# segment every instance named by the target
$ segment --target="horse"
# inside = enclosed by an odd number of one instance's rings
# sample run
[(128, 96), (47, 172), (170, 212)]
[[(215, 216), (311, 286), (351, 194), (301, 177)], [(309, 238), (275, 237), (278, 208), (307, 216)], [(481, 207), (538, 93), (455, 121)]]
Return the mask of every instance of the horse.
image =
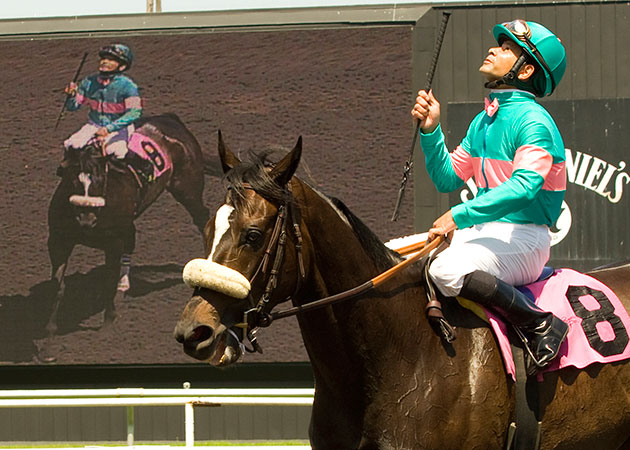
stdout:
[[(116, 319), (115, 304), (129, 288), (129, 268), (131, 256), (135, 247), (135, 229), (134, 222), (166, 189), (186, 209), (201, 234), (209, 216), (209, 209), (203, 204), (204, 172), (211, 173), (211, 168), (204, 161), (199, 143), (176, 114), (165, 114), (141, 119), (135, 125), (136, 132), (130, 139), (141, 137), (142, 148), (148, 148), (148, 154), (154, 162), (157, 176), (153, 182), (143, 181), (122, 162), (109, 155), (105, 156), (101, 145), (96, 141), (89, 142), (85, 148), (67, 151), (63, 165), (62, 177), (52, 197), (48, 212), (49, 237), (47, 242), (51, 266), (51, 280), (55, 299), (46, 328), (49, 339), (58, 332), (57, 313), (64, 294), (64, 277), (70, 255), (77, 244), (102, 250), (105, 254), (104, 289), (102, 294), (105, 303), (103, 324), (110, 324)], [(40, 357), (48, 362), (55, 361), (54, 357), (41, 352)]]
[[(269, 322), (271, 309), (287, 301), (292, 301), (313, 370), (315, 391), (309, 434), (313, 450), (344, 449), (504, 449), (510, 422), (515, 412), (515, 383), (506, 374), (496, 340), (487, 323), (455, 301), (444, 302), (444, 314), (457, 329), (457, 339), (449, 343), (442, 339), (425, 318), (426, 292), (421, 265), (413, 263), (381, 284), (354, 297), (311, 310), (307, 308), (322, 298), (338, 295), (365, 283), (402, 261), (400, 255), (392, 251), (340, 201), (325, 196), (294, 175), (302, 150), (301, 137), (292, 151), (272, 166), (259, 159), (241, 162), (219, 137), (219, 153), (229, 186), (226, 199), (206, 228), (207, 259), (193, 260), (184, 268), (184, 280), (195, 289), (174, 329), (174, 336), (188, 355), (220, 368), (235, 364), (241, 357), (250, 327)], [(543, 417), (541, 449), (630, 449), (630, 365), (625, 363), (593, 364), (581, 370), (571, 367), (544, 374), (538, 385), (538, 399)], [(590, 273), (613, 289), (627, 307), (630, 303), (630, 267), (623, 266)], [(257, 311), (260, 320), (251, 320), (251, 311)]]

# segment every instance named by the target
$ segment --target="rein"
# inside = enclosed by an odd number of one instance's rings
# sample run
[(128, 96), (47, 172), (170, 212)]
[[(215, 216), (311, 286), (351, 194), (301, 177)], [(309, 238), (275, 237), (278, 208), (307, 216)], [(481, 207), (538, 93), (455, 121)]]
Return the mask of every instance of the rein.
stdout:
[(271, 314), (272, 320), (293, 316), (299, 313), (321, 308), (337, 302), (355, 297), (379, 286), (415, 262), (428, 254), (439, 246), (444, 242), (444, 237), (441, 236), (424, 245), (417, 253), (364, 283), (356, 287), (340, 293), (314, 301), (302, 306), (298, 306), (281, 311), (276, 312)]
[[(301, 280), (305, 278), (305, 273), (301, 251), (302, 245), (302, 240), (296, 208), (290, 206), (290, 201), (286, 201), (279, 209), (271, 239), (260, 264), (250, 282), (251, 283), (261, 272), (265, 274), (271, 254), (277, 243), (275, 260), (264, 292), (255, 307), (244, 312), (243, 322), (233, 325), (246, 331), (248, 338), (254, 347), (254, 350), (246, 349), (251, 352), (260, 350), (260, 346), (256, 343), (255, 328), (268, 327), (275, 320), (293, 316), (300, 313), (322, 308), (338, 302), (356, 297), (381, 285), (412, 264), (425, 256), (445, 242), (445, 238), (442, 235), (430, 242), (423, 242), (399, 249), (401, 255), (416, 253), (375, 277), (356, 287), (337, 294), (280, 311), (272, 312), (267, 311), (271, 294), (276, 286), (279, 271), (284, 255), (284, 248), (286, 241), (286, 215), (288, 209), (293, 223), (293, 231), (296, 238), (296, 247), (298, 255), (298, 263), (300, 271), (294, 295), (298, 292)], [(245, 188), (251, 189), (250, 185)]]

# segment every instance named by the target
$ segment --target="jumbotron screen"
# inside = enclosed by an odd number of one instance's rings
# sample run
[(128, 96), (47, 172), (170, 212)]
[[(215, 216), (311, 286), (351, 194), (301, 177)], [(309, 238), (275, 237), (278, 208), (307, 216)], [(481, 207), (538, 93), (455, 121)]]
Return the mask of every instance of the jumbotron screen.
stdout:
[[(227, 30), (174, 34), (110, 34), (93, 37), (66, 35), (54, 38), (4, 39), (0, 53), (2, 76), (0, 132), (0, 245), (0, 365), (61, 364), (174, 364), (194, 362), (173, 338), (173, 329), (192, 290), (181, 281), (182, 267), (191, 259), (204, 256), (204, 241), (195, 220), (196, 203), (185, 195), (199, 189), (211, 218), (227, 194), (217, 153), (217, 137), (219, 129), (230, 148), (239, 155), (269, 150), (280, 157), (294, 146), (299, 136), (303, 137), (303, 154), (298, 175), (322, 192), (342, 199), (383, 241), (412, 232), (412, 201), (407, 203), (396, 225), (389, 222), (411, 136), (411, 26), (397, 26)], [(94, 135), (109, 139), (122, 128), (111, 129), (98, 122), (105, 116), (111, 124), (134, 107), (136, 116), (123, 119), (128, 152), (155, 142), (133, 142), (132, 126), (139, 127), (157, 116), (178, 122), (171, 145), (200, 145), (202, 162), (173, 157), (171, 163), (185, 174), (175, 182), (151, 180), (167, 169), (157, 154), (150, 172), (137, 161), (128, 161), (136, 170), (136, 185), (108, 186), (103, 196), (89, 194), (88, 185), (99, 180), (78, 177), (68, 159), (77, 158), (74, 164), (87, 164), (73, 145), (90, 144)], [(308, 360), (295, 319), (285, 319), (264, 330), (258, 339), (265, 353), (245, 356), (246, 362), (304, 361)], [(110, 83), (101, 79), (99, 49), (118, 43), (129, 48), (134, 58), (122, 73), (130, 79), (120, 94), (100, 95), (89, 83)], [(127, 166), (112, 164), (104, 183), (115, 183)], [(184, 172), (201, 163), (208, 169), (201, 180)], [(103, 151), (126, 158), (124, 146)], [(76, 81), (76, 95), (66, 104), (67, 92), (75, 94), (71, 82)], [(102, 229), (96, 238), (90, 229)]]

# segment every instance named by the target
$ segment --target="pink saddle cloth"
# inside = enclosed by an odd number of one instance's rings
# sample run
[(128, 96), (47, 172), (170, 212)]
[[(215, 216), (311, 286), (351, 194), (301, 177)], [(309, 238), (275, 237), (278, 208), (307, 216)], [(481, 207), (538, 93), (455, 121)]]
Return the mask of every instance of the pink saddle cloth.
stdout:
[(157, 178), (164, 173), (172, 168), (172, 161), (161, 146), (152, 138), (137, 131), (130, 136), (128, 143), (128, 149), (137, 154), (144, 159), (152, 162), (154, 169), (154, 176)]
[[(582, 368), (594, 363), (607, 363), (624, 360), (630, 358), (630, 350), (628, 332), (630, 325), (630, 316), (614, 292), (605, 285), (592, 277), (570, 269), (559, 269), (550, 278), (519, 288), (534, 300), (540, 308), (553, 313), (569, 325), (568, 336), (561, 346), (558, 357), (542, 372), (548, 372), (571, 366)], [(502, 352), (507, 372), (516, 380), (514, 363), (507, 333), (507, 325), (500, 318), (485, 310)]]

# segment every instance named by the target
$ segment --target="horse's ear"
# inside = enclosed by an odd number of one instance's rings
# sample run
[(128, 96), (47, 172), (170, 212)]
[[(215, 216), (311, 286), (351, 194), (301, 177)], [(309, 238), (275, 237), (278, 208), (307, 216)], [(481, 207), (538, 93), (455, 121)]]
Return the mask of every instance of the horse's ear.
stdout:
[(218, 151), (224, 173), (228, 173), (227, 172), (241, 163), (240, 159), (227, 147), (223, 140), (221, 131), (219, 129), (218, 134)]
[(296, 171), (300, 161), (302, 149), (302, 137), (300, 136), (293, 150), (274, 166), (269, 175), (278, 185), (285, 186), (289, 181)]

